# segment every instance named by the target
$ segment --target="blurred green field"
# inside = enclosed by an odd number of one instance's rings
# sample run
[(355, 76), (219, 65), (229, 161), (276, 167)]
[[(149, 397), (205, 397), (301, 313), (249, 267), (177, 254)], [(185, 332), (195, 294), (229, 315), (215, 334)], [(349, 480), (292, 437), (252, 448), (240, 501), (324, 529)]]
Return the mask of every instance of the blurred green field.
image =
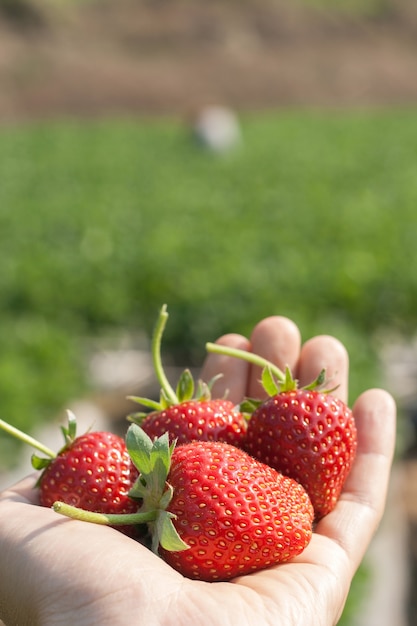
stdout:
[[(256, 321), (269, 314), (287, 314), (299, 324), (304, 340), (317, 333), (333, 333), (346, 343), (351, 356), (351, 401), (362, 390), (381, 381), (376, 354), (382, 335), (392, 329), (407, 335), (414, 333), (417, 304), (417, 211), (417, 113), (416, 109), (344, 112), (284, 111), (265, 114), (245, 114), (241, 119), (243, 146), (225, 157), (203, 151), (184, 124), (174, 119), (140, 119), (52, 122), (3, 127), (0, 132), (0, 417), (24, 429), (51, 417), (70, 400), (86, 392), (86, 354), (90, 339), (151, 332), (160, 305), (167, 302), (170, 318), (164, 339), (165, 355), (180, 365), (201, 365), (205, 343), (230, 330), (248, 334)], [(11, 441), (0, 438), (0, 467), (10, 461)]]

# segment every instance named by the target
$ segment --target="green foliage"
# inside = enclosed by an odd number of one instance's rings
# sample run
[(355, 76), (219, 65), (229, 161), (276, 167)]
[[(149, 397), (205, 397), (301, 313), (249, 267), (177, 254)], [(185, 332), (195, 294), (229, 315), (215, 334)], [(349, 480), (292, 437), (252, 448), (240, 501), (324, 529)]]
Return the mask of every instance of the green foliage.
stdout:
[(354, 626), (357, 621), (357, 617), (362, 607), (366, 601), (369, 590), (372, 577), (372, 572), (368, 564), (365, 559), (358, 569), (353, 579), (348, 597), (341, 617), (336, 626)]
[[(166, 301), (170, 314), (162, 348), (181, 366), (201, 364), (205, 343), (228, 331), (247, 333), (260, 318), (273, 314), (288, 315), (300, 325), (304, 340), (316, 333), (334, 333), (348, 346), (352, 365), (352, 398), (368, 386), (379, 383), (375, 352), (377, 336), (381, 329), (392, 328), (405, 333), (414, 332), (417, 299), (416, 246), (417, 154), (417, 114), (412, 110), (376, 112), (281, 112), (243, 116), (243, 147), (223, 157), (206, 152), (193, 141), (188, 130), (175, 120), (104, 120), (85, 123), (66, 121), (0, 129), (0, 390), (2, 418), (23, 429), (50, 416), (76, 394), (85, 391), (85, 341), (93, 337), (143, 330), (150, 336), (161, 305)], [(0, 454), (3, 459), (11, 443), (0, 437)]]

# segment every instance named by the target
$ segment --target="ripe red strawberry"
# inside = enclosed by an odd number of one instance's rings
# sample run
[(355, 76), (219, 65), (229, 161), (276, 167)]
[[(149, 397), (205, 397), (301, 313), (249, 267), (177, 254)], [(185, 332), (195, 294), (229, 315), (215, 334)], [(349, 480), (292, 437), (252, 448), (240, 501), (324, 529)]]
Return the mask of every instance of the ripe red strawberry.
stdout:
[(355, 422), (351, 410), (340, 400), (329, 394), (313, 390), (296, 389), (289, 391), (283, 391), (269, 398), (254, 411), (249, 422), (245, 444), (245, 448), (250, 454), (301, 483), (307, 491), (314, 506), (316, 518), (321, 518), (332, 510), (335, 506), (353, 462), (357, 446)]
[[(344, 403), (329, 392), (319, 390), (324, 381), (324, 371), (307, 387), (299, 388), (287, 368), (285, 375), (271, 364), (256, 356), (243, 351), (233, 350), (234, 356), (244, 358), (260, 365), (265, 365), (262, 378), (264, 386), (270, 396), (266, 401), (250, 401), (240, 405), (243, 411), (246, 406), (252, 413), (248, 425), (244, 446), (245, 450), (254, 457), (300, 482), (308, 492), (314, 508), (316, 520), (332, 511), (339, 497), (354, 460), (357, 446), (357, 436), (355, 422), (352, 412)], [(208, 343), (208, 349), (214, 351), (225, 350)], [(279, 383), (274, 379), (273, 372), (280, 378)]]
[[(311, 540), (314, 511), (307, 493), (299, 483), (251, 457), (243, 450), (222, 442), (193, 442), (179, 446), (169, 445), (168, 432), (153, 442), (140, 427), (134, 424), (128, 430), (126, 441), (129, 452), (141, 475), (131, 490), (131, 496), (140, 498), (143, 503), (139, 513), (128, 518), (130, 522), (147, 522), (152, 536), (152, 546), (172, 567), (189, 578), (212, 582), (227, 580), (287, 561), (301, 553)], [(91, 514), (56, 503), (55, 510), (70, 517), (107, 524), (126, 523), (127, 516), (107, 516)]]
[(153, 439), (160, 436), (165, 432), (169, 432), (171, 439), (176, 439), (178, 444), (186, 443), (194, 440), (209, 441), (223, 441), (238, 446), (242, 444), (246, 429), (246, 420), (231, 401), (224, 399), (214, 399), (208, 400), (195, 399), (179, 402), (159, 411), (150, 412), (141, 423), (143, 430)]
[(137, 503), (128, 497), (128, 493), (138, 474), (130, 459), (124, 440), (120, 437), (110, 432), (90, 432), (76, 438), (62, 450), (58, 454), (44, 469), (38, 482), (39, 486), (39, 496), (41, 505), (51, 507), (55, 501), (61, 500), (71, 505), (80, 507), (86, 510), (105, 513), (130, 513), (136, 511), (138, 507)]
[(211, 388), (215, 378), (207, 384), (199, 380), (196, 392), (193, 378), (189, 370), (185, 370), (180, 377), (175, 391), (168, 382), (162, 367), (160, 351), (161, 338), (168, 316), (165, 304), (161, 310), (154, 333), (152, 348), (155, 372), (161, 385), (160, 402), (144, 398), (130, 396), (133, 401), (152, 409), (151, 413), (137, 413), (129, 416), (129, 420), (138, 424), (153, 439), (169, 432), (171, 440), (177, 439), (178, 444), (185, 443), (195, 440), (208, 441), (222, 441), (238, 446), (242, 445), (246, 430), (246, 419), (232, 402), (226, 399), (211, 399)]
[(42, 458), (32, 455), (32, 463), (35, 469), (42, 470), (38, 482), (40, 504), (50, 508), (57, 499), (86, 510), (105, 513), (131, 513), (137, 511), (138, 503), (128, 497), (128, 493), (137, 478), (138, 473), (129, 456), (124, 439), (110, 432), (90, 432), (76, 437), (76, 421), (72, 413), (68, 412), (68, 427), (62, 429), (66, 442), (63, 448), (56, 454), (32, 438), (1, 421), (0, 427), (44, 453), (49, 458)]
[(169, 483), (173, 489), (173, 497), (166, 510), (175, 516), (173, 523), (180, 537), (190, 548), (182, 551), (161, 550), (162, 557), (173, 567), (187, 577), (207, 581), (226, 580), (286, 561), (301, 553), (310, 540), (314, 513), (308, 496), (298, 483), (250, 457), (244, 451), (220, 442), (196, 442), (177, 447), (173, 454)]

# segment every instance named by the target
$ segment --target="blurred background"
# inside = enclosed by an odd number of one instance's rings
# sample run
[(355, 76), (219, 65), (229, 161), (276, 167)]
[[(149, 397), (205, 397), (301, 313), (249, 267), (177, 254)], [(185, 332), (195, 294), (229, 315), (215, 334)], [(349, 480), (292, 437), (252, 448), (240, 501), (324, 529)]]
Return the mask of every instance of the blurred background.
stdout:
[[(48, 439), (70, 407), (89, 425), (109, 424), (118, 429), (130, 410), (127, 394), (157, 392), (149, 355), (149, 340), (160, 306), (167, 302), (170, 315), (163, 342), (163, 359), (172, 377), (187, 365), (198, 371), (204, 358), (204, 344), (229, 331), (249, 334), (257, 321), (271, 314), (289, 315), (299, 326), (304, 340), (318, 333), (334, 334), (344, 342), (351, 357), (351, 402), (370, 386), (384, 386), (397, 398), (399, 413), (398, 450), (386, 519), (355, 582), (341, 623), (353, 626), (412, 626), (417, 620), (414, 595), (416, 505), (417, 345), (417, 5), (411, 0), (68, 0), (0, 0), (0, 417), (26, 431)], [(30, 452), (0, 433), (0, 488), (26, 472)]]

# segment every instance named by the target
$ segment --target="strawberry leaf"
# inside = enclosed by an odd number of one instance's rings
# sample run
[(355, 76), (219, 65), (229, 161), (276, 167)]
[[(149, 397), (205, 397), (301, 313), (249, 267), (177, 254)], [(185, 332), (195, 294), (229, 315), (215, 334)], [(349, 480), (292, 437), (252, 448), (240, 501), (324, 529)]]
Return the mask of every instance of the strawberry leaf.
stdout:
[(148, 475), (152, 469), (152, 465), (150, 456), (153, 445), (150, 438), (140, 427), (133, 423), (129, 428), (126, 435), (126, 446), (132, 461), (140, 473), (141, 474)]
[(171, 456), (170, 452), (169, 439), (169, 435), (167, 431), (165, 434), (158, 438), (153, 442), (152, 447), (150, 453), (150, 457), (152, 465), (152, 470), (156, 460), (160, 459), (164, 466), (166, 470), (166, 474), (168, 474), (170, 467)]
[(166, 509), (171, 501), (173, 496), (173, 490), (172, 486), (168, 484), (166, 489), (161, 498), (159, 504), (162, 509)]
[(128, 396), (128, 399), (134, 402), (155, 410), (160, 410), (161, 408), (160, 404), (157, 402), (153, 400), (146, 398), (135, 396)]
[(292, 376), (290, 368), (287, 366), (285, 370), (285, 379), (283, 384), (281, 388), (281, 390), (290, 391), (296, 390), (298, 385), (297, 384), (297, 380), (295, 380)]
[(36, 470), (42, 470), (46, 468), (51, 462), (52, 458), (43, 458), (33, 454), (31, 457), (31, 461), (32, 467)]
[(75, 439), (77, 434), (77, 424), (76, 417), (72, 411), (68, 410), (67, 413), (68, 425), (67, 429), (68, 431), (68, 435), (72, 443)]
[(130, 489), (128, 493), (129, 497), (133, 499), (137, 499), (141, 500), (145, 497), (148, 492), (148, 489), (146, 483), (140, 475), (138, 478)]
[(192, 399), (194, 392), (194, 380), (192, 375), (189, 369), (185, 369), (182, 373), (178, 381), (176, 391), (177, 396), (179, 402), (184, 402)]
[(182, 551), (188, 549), (189, 547), (180, 537), (172, 521), (172, 514), (165, 511), (161, 511), (155, 523), (152, 544), (152, 550), (157, 553), (159, 545), (165, 549), (171, 551)]
[(148, 413), (142, 412), (137, 412), (130, 414), (126, 417), (129, 422), (135, 423), (140, 426), (144, 419), (147, 417)]
[(160, 410), (163, 410), (170, 406), (174, 405), (172, 404), (176, 404), (179, 402), (173, 402), (163, 388), (162, 390), (161, 388), (160, 397)]
[(195, 397), (198, 401), (209, 401), (211, 398), (211, 392), (210, 388), (208, 384), (201, 380), (198, 380), (197, 391)]
[(153, 459), (151, 459), (152, 465), (152, 470), (150, 474), (145, 477), (147, 487), (152, 501), (158, 502), (158, 506), (161, 506), (160, 502), (166, 485), (167, 474), (166, 467), (161, 457), (155, 455)]
[(155, 508), (161, 508), (160, 502), (166, 488), (166, 482), (170, 469), (172, 452), (176, 443), (170, 446), (168, 432), (152, 441), (149, 436), (136, 424), (132, 424), (127, 431), (126, 440), (126, 446), (132, 461), (138, 470), (140, 475), (134, 486), (131, 490), (131, 496), (137, 498), (144, 498), (144, 509)]
[(219, 373), (211, 378), (208, 382), (209, 383), (205, 383), (208, 388), (208, 389), (211, 394), (211, 391), (215, 382), (219, 379), (223, 377), (223, 373)]
[(262, 404), (263, 400), (251, 398), (246, 398), (240, 403), (239, 408), (239, 410), (244, 413), (247, 414), (251, 414)]
[(303, 389), (308, 390), (312, 390), (316, 389), (324, 384), (326, 379), (325, 376), (325, 369), (322, 369), (316, 379), (310, 383), (310, 384), (303, 387)]
[(65, 447), (71, 444), (75, 440), (76, 436), (77, 426), (76, 421), (76, 417), (72, 411), (68, 410), (67, 413), (67, 425), (60, 428), (64, 437), (65, 443)]
[(270, 367), (265, 367), (262, 371), (262, 376), (261, 381), (264, 388), (268, 395), (272, 396), (277, 394), (280, 390), (279, 386), (275, 380)]

